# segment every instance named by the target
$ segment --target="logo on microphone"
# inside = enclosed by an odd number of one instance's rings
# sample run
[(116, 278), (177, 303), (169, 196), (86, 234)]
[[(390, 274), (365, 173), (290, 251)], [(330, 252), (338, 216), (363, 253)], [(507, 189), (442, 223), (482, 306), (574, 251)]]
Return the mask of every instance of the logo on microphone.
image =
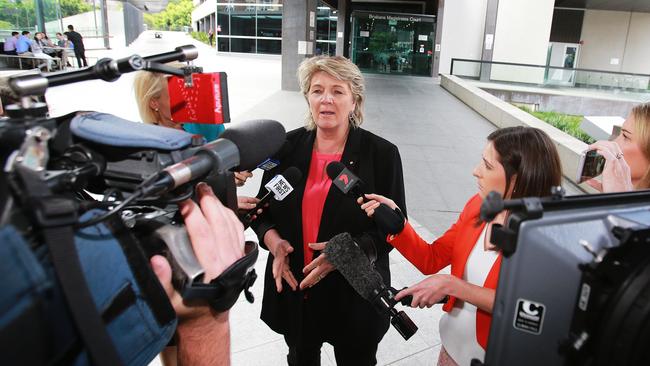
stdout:
[(530, 333), (537, 335), (541, 335), (545, 311), (545, 305), (525, 299), (518, 299), (515, 314), (513, 325), (515, 329)]
[(333, 181), (334, 185), (338, 187), (345, 195), (358, 183), (359, 179), (346, 168), (345, 167)]
[(277, 175), (269, 181), (265, 186), (266, 189), (274, 194), (274, 198), (279, 201), (283, 200), (287, 196), (293, 191), (293, 188), (289, 182), (281, 175)]

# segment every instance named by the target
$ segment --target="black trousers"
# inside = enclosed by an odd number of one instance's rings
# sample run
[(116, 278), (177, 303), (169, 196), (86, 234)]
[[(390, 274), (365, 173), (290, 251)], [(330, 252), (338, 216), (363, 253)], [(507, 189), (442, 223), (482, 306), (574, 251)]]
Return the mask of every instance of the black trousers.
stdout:
[(319, 321), (319, 314), (315, 314), (311, 311), (309, 306), (304, 306), (303, 311), (303, 324), (302, 335), (295, 337), (284, 337), (289, 349), (287, 360), (288, 366), (320, 366), (322, 343), (327, 342), (333, 346), (337, 366), (373, 366), (377, 364), (376, 355), (379, 341), (365, 337), (356, 337), (353, 342), (346, 336), (346, 332), (338, 328), (336, 324)]
[(85, 55), (85, 49), (81, 48), (82, 49), (74, 48), (74, 50), (75, 56), (77, 60), (78, 66), (80, 69), (82, 66), (82, 60), (83, 62), (83, 67), (84, 67), (88, 66)]

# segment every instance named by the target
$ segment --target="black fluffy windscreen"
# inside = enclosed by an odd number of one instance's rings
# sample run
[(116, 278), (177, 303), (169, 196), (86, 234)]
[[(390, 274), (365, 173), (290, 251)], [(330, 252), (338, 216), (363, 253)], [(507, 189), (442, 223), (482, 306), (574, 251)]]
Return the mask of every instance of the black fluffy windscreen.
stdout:
[(227, 139), (234, 143), (238, 147), (240, 158), (239, 170), (254, 170), (260, 162), (277, 153), (284, 144), (286, 136), (285, 128), (279, 122), (271, 120), (253, 120), (235, 124), (224, 131), (220, 137)]
[(332, 237), (329, 241), (323, 252), (326, 256), (328, 260), (343, 276), (358, 293), (368, 301), (372, 301), (373, 297), (373, 290), (381, 290), (384, 286), (382, 278), (374, 269), (369, 260), (354, 241), (349, 233), (345, 232)]

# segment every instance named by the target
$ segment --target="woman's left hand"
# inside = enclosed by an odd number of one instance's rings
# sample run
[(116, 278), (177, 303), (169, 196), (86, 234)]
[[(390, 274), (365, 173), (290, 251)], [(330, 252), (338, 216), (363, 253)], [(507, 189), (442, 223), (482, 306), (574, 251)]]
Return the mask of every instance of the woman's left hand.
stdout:
[(408, 288), (401, 291), (395, 296), (395, 300), (399, 301), (404, 297), (408, 295), (413, 295), (413, 300), (410, 307), (428, 308), (439, 303), (439, 301), (448, 295), (455, 296), (455, 290), (458, 284), (459, 278), (446, 274), (435, 274)]
[[(304, 289), (315, 285), (329, 273), (335, 269), (333, 265), (328, 261), (326, 255), (322, 251), (319, 256), (303, 268), (303, 273), (307, 275), (300, 284), (300, 289)], [(313, 250), (321, 251), (326, 248), (327, 242), (322, 242), (320, 243), (312, 243), (308, 246)]]

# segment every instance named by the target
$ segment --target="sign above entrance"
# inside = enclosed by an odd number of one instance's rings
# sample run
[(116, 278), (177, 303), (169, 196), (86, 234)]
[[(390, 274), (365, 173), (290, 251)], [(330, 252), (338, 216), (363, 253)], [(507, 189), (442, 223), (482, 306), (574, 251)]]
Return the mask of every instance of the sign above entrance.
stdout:
[(407, 22), (420, 22), (431, 23), (435, 22), (435, 16), (427, 16), (414, 14), (376, 13), (372, 13), (357, 11), (355, 11), (355, 16), (359, 18), (366, 18), (374, 20), (387, 20), (390, 22), (404, 21)]

